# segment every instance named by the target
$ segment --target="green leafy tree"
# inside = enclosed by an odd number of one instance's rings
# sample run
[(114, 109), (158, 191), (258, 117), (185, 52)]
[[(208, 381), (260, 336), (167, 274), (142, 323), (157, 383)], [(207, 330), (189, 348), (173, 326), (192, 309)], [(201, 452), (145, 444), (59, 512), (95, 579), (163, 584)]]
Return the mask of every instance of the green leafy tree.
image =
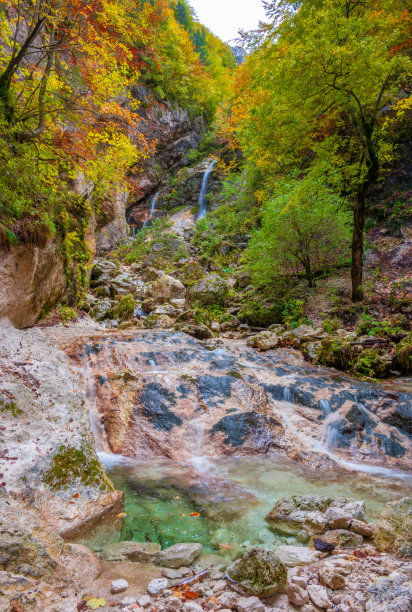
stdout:
[(382, 164), (392, 153), (386, 130), (389, 110), (395, 111), (398, 104), (404, 107), (410, 80), (409, 38), (410, 34), (410, 8), (404, 0), (366, 0), (362, 1), (324, 0), (283, 0), (266, 3), (272, 20), (250, 39), (254, 52), (241, 70), (231, 107), (232, 124), (248, 157), (267, 173), (283, 172), (296, 165), (307, 167), (315, 160), (328, 159), (339, 169), (344, 178), (345, 192), (350, 197), (353, 213), (352, 258), (352, 299), (359, 302), (362, 298), (364, 235), (368, 189), (378, 181)]
[(248, 259), (255, 283), (260, 285), (273, 282), (275, 278), (293, 275), (298, 276), (304, 274), (310, 287), (315, 286), (315, 277), (318, 272), (341, 263), (349, 253), (350, 217), (339, 195), (325, 185), (325, 177), (314, 172), (303, 179), (285, 178), (277, 182), (273, 197), (263, 204), (262, 227), (252, 234)]

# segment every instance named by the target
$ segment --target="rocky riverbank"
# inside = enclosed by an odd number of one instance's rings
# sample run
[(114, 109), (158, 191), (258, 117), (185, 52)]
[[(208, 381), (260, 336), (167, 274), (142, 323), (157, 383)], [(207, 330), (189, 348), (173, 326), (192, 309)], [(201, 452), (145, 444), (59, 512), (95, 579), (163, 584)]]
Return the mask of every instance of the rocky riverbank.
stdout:
[[(194, 416), (186, 412), (189, 405), (200, 407), (200, 418), (212, 419), (203, 442), (219, 454), (268, 452), (271, 446), (276, 454), (284, 452), (295, 459), (319, 465), (321, 453), (309, 454), (292, 436), (301, 427), (302, 411), (297, 394), (305, 380), (314, 382), (314, 372), (308, 373), (302, 363), (285, 362), (286, 355), (278, 352), (276, 359), (253, 360), (243, 339), (231, 346), (207, 344), (180, 333), (144, 330), (123, 333), (123, 339), (86, 319), (73, 325), (19, 331), (9, 327), (1, 329), (1, 489), (1, 607), (6, 610), (28, 610), (73, 611), (85, 593), (106, 599), (104, 610), (130, 596), (137, 602), (153, 579), (179, 580), (214, 563), (221, 564), (188, 591), (196, 591), (196, 601), (187, 600), (177, 589), (145, 599), (147, 610), (178, 610), (202, 603), (204, 609), (249, 609), (244, 606), (262, 606), (255, 600), (249, 601), (218, 573), (227, 567), (225, 556), (187, 560), (188, 574), (162, 576), (166, 551), (138, 556), (101, 554), (100, 560), (84, 546), (69, 543), (98, 523), (122, 526), (122, 493), (116, 492), (96, 456), (89, 421), (90, 398), (96, 397), (98, 409), (103, 409), (108, 441), (123, 453), (130, 449), (131, 456), (157, 456), (185, 446), (175, 444), (179, 418), (188, 425)], [(376, 589), (377, 598), (394, 586), (404, 595), (406, 566), (400, 557), (411, 553), (406, 544), (410, 505), (400, 510), (385, 509), (381, 529), (373, 533), (379, 554), (370, 538), (372, 528), (365, 523), (359, 534), (358, 518), (328, 514), (309, 522), (324, 527), (314, 532), (341, 551), (345, 528), (354, 529), (351, 548), (369, 551), (354, 555), (346, 550), (332, 556), (348, 562), (356, 570), (341, 592), (327, 591), (329, 609), (355, 612), (360, 592), (364, 603), (373, 596), (369, 591), (382, 568), (383, 577), (395, 570), (400, 574)], [(247, 368), (253, 366), (253, 375), (283, 378), (280, 394), (283, 402), (285, 382), (295, 401), (281, 419), (278, 402), (262, 410), (262, 396), (255, 386), (263, 383), (251, 378)], [(309, 586), (324, 586), (319, 571), (324, 561), (309, 548), (299, 548), (308, 551), (311, 569), (298, 572), (307, 584), (308, 610), (316, 610)], [(289, 568), (289, 587), (264, 606), (274, 610), (294, 610), (286, 593), (295, 588)], [(90, 359), (92, 377), (88, 379), (98, 391), (97, 397), (86, 388), (86, 402), (78, 369), (86, 356)], [(151, 387), (158, 368), (168, 367), (169, 391)], [(306, 516), (292, 517), (293, 532), (313, 538)], [(127, 579), (131, 590), (115, 596), (109, 592), (112, 580)], [(244, 418), (247, 405), (254, 419), (276, 418), (273, 427), (250, 422)], [(186, 398), (173, 397), (173, 377), (186, 387)], [(297, 554), (295, 545), (283, 545), (278, 552), (289, 557)], [(140, 370), (138, 377), (129, 366), (133, 361)], [(368, 578), (360, 589), (358, 582), (366, 571)], [(335, 396), (347, 397), (341, 388), (334, 390)], [(291, 376), (294, 368), (298, 379), (294, 388)], [(338, 531), (339, 538), (331, 538), (331, 527)], [(136, 430), (126, 418), (132, 413)], [(329, 389), (329, 384), (322, 377), (322, 389)], [(192, 376), (181, 368), (194, 367)], [(131, 442), (139, 428), (137, 443)], [(257, 406), (250, 410), (254, 396)], [(142, 415), (133, 412), (138, 405)], [(79, 360), (80, 347), (85, 356)], [(203, 376), (198, 369), (207, 367)]]

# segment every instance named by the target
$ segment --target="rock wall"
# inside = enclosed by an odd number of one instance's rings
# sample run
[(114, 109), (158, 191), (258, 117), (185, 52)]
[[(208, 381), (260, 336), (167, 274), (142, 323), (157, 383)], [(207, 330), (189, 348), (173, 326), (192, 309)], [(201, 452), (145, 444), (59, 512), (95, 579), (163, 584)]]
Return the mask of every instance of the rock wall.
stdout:
[(20, 246), (0, 251), (0, 319), (8, 319), (16, 328), (24, 328), (32, 326), (37, 321), (43, 307), (53, 306), (64, 293), (66, 286), (66, 280), (63, 263), (60, 256), (57, 243), (51, 242), (44, 248)]

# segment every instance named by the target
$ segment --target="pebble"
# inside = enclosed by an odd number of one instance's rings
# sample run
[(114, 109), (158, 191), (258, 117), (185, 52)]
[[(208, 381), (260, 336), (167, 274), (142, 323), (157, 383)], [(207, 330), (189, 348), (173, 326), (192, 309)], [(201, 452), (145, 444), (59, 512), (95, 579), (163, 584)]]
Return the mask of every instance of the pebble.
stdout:
[(290, 581), (296, 584), (302, 588), (305, 589), (307, 588), (307, 581), (304, 577), (297, 575), (293, 575)]
[(319, 579), (321, 583), (327, 586), (333, 590), (338, 590), (344, 588), (346, 582), (344, 577), (339, 573), (328, 567), (321, 567), (319, 571)]
[(119, 608), (126, 608), (136, 603), (136, 600), (132, 597), (128, 596), (123, 599), (117, 604)]
[(203, 608), (198, 604), (197, 604), (194, 602), (188, 602), (183, 605), (182, 612), (203, 612)]
[(219, 597), (219, 605), (223, 607), (223, 609), (229, 608), (229, 609), (237, 607), (238, 598), (233, 592), (227, 591), (229, 592), (222, 593)]
[(120, 593), (126, 591), (129, 587), (129, 583), (124, 579), (118, 579), (111, 582), (111, 593), (116, 594), (116, 593)]
[(215, 584), (213, 588), (213, 592), (216, 593), (222, 592), (227, 586), (227, 584), (225, 580), (218, 580)]
[(297, 606), (301, 606), (309, 602), (309, 597), (307, 591), (303, 588), (294, 582), (289, 582), (287, 589), (287, 595), (289, 600), (293, 605)]
[(164, 604), (166, 612), (178, 612), (181, 610), (182, 604), (182, 600), (176, 597), (171, 597), (165, 600), (164, 599)]
[(317, 607), (325, 609), (330, 607), (330, 601), (327, 592), (326, 588), (324, 586), (316, 585), (312, 584), (307, 587), (307, 591), (311, 600)]
[(158, 579), (154, 579), (148, 584), (147, 589), (148, 593), (153, 596), (157, 595), (162, 591), (168, 587), (168, 580), (165, 578), (160, 578)]
[(145, 608), (149, 607), (152, 603), (152, 602), (151, 598), (147, 595), (142, 595), (137, 601), (137, 602), (140, 607)]
[(265, 607), (263, 603), (256, 597), (243, 597), (238, 600), (237, 608), (239, 612), (265, 612)]

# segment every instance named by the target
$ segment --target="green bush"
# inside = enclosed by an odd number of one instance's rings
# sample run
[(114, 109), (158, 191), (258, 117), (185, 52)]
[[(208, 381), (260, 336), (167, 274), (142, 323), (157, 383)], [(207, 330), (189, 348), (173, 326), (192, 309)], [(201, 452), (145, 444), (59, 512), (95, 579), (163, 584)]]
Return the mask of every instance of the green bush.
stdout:
[(412, 373), (412, 333), (411, 333), (399, 343), (396, 348), (396, 363), (404, 372), (408, 373)]
[(282, 313), (282, 321), (288, 328), (294, 329), (298, 327), (303, 324), (312, 324), (306, 317), (304, 311), (303, 301), (298, 299), (291, 299), (285, 303)]

